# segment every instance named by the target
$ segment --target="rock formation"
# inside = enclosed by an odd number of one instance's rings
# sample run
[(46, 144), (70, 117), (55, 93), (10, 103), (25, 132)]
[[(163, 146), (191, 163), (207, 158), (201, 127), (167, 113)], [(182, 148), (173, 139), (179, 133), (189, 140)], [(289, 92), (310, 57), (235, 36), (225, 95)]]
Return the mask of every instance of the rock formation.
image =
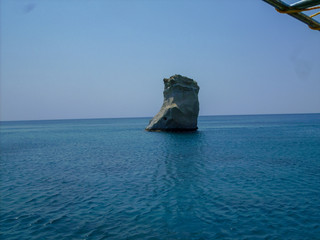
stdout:
[(165, 85), (163, 94), (164, 96), (164, 101), (162, 106), (159, 112), (155, 115), (146, 128), (146, 130), (151, 131), (193, 131), (197, 130), (197, 121), (199, 110), (199, 104), (198, 97), (199, 87), (196, 81), (192, 79), (179, 75), (174, 75), (167, 79), (166, 78), (163, 80)]

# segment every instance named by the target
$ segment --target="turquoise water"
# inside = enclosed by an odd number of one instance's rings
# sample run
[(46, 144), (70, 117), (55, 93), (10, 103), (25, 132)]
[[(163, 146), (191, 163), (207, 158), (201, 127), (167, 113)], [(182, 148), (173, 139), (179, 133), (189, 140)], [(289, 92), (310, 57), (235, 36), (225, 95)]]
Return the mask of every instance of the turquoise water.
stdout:
[(199, 118), (199, 131), (195, 133), (160, 133), (143, 131), (149, 120), (145, 118), (7, 122), (1, 122), (0, 201), (0, 239), (320, 239), (320, 114), (303, 115), (216, 116)]

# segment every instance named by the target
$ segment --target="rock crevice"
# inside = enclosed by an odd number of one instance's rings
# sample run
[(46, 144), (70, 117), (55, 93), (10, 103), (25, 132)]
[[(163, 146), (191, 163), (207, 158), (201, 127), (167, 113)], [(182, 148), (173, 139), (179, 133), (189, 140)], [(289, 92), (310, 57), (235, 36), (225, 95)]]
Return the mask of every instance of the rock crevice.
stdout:
[(160, 110), (154, 117), (146, 128), (146, 130), (151, 131), (193, 131), (197, 130), (197, 121), (199, 110), (199, 104), (198, 97), (199, 87), (196, 81), (192, 79), (179, 75), (175, 75), (168, 78), (163, 79), (164, 83), (164, 101), (162, 106)]

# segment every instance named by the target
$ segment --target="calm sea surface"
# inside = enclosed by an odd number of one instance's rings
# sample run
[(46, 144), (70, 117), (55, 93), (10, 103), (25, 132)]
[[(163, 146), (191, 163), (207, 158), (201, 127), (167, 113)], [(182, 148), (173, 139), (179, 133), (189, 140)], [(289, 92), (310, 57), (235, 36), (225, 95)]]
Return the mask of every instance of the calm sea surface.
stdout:
[(195, 133), (160, 133), (143, 131), (149, 120), (145, 118), (5, 122), (1, 122), (0, 201), (0, 239), (320, 239), (320, 114), (301, 115), (216, 116), (199, 118), (199, 131)]

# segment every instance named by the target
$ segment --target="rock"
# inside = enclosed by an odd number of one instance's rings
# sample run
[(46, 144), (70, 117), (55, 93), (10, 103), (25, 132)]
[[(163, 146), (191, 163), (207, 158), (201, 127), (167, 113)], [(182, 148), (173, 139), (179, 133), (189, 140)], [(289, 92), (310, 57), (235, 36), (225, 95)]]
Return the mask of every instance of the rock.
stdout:
[(163, 79), (165, 85), (163, 94), (164, 96), (164, 101), (159, 113), (157, 113), (149, 123), (145, 130), (152, 131), (195, 131), (198, 129), (197, 125), (197, 121), (199, 110), (199, 104), (198, 97), (199, 87), (196, 81), (192, 79), (179, 75), (174, 75), (167, 79)]

